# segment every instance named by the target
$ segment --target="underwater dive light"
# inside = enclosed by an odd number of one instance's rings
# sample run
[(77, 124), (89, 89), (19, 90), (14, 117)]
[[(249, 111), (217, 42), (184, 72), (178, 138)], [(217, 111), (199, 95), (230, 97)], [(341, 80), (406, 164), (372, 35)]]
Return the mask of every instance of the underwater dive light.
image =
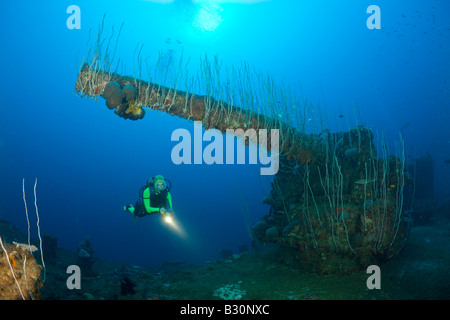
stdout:
[(171, 214), (172, 212), (172, 210), (170, 209), (168, 210), (164, 208), (161, 208), (161, 214), (163, 217), (165, 222), (169, 224), (173, 224), (174, 222)]
[(173, 220), (171, 216), (166, 216), (164, 219), (164, 221), (170, 224), (174, 223), (173, 222)]
[(162, 208), (161, 212), (163, 223), (163, 224), (167, 226), (167, 228), (174, 232), (179, 236), (183, 238), (187, 238), (187, 235), (180, 224), (178, 220), (175, 216), (174, 211), (171, 209), (167, 210), (167, 209)]

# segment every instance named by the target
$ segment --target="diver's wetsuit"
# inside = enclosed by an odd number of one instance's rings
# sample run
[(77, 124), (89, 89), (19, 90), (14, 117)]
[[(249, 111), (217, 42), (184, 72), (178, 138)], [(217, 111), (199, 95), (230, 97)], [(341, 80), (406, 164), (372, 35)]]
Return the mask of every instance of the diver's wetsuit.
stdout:
[(159, 209), (162, 207), (166, 209), (172, 209), (171, 193), (166, 189), (161, 192), (157, 193), (152, 189), (146, 187), (143, 191), (141, 195), (135, 205), (135, 210), (133, 214), (139, 217), (143, 217), (143, 216), (155, 214), (159, 213)]

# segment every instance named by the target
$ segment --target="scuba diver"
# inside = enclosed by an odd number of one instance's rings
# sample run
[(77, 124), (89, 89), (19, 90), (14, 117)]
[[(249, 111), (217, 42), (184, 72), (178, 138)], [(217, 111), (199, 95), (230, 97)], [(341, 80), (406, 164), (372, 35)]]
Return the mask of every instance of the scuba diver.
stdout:
[(135, 206), (129, 205), (124, 206), (124, 211), (127, 211), (133, 214), (136, 218), (159, 213), (164, 217), (167, 222), (170, 222), (173, 214), (172, 203), (172, 198), (170, 192), (171, 186), (171, 182), (160, 175), (158, 175), (148, 180), (146, 185), (140, 188), (139, 193), (139, 198), (136, 202)]

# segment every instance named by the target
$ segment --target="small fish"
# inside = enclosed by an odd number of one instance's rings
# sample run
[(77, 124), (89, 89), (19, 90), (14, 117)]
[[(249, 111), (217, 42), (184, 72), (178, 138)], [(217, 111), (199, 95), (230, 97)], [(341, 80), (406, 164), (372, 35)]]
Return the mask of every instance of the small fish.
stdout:
[(369, 180), (358, 180), (354, 182), (356, 184), (363, 185), (375, 182), (375, 179), (371, 179)]
[(407, 128), (407, 126), (408, 128), (410, 124), (409, 120), (408, 122), (404, 124), (401, 128), (401, 130), (403, 130)]
[(446, 159), (445, 158), (444, 163), (449, 164), (450, 164), (450, 159)]
[(343, 117), (344, 119), (344, 115), (343, 114), (339, 114), (338, 117), (342, 119)]

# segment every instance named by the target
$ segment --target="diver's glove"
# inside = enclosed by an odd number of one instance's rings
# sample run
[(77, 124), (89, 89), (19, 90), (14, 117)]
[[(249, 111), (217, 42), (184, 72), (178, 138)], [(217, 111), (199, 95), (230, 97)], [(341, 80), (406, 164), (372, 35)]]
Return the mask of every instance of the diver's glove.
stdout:
[(163, 207), (162, 206), (159, 210), (160, 214), (164, 216), (171, 216), (175, 213), (174, 212), (172, 208), (166, 209)]
[(162, 216), (162, 217), (166, 223), (172, 224), (173, 222), (173, 210), (171, 208), (167, 209), (163, 208), (160, 208), (160, 212)]

